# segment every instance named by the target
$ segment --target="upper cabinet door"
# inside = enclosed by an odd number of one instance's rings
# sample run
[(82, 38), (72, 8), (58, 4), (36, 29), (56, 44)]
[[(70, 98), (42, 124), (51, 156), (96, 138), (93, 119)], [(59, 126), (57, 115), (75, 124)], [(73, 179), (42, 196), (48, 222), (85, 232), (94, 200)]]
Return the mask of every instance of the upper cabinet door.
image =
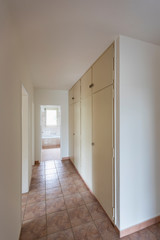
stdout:
[(80, 101), (80, 80), (77, 82), (76, 83), (73, 88), (74, 102), (75, 103)]
[(112, 44), (105, 52), (95, 63), (92, 68), (93, 68), (93, 93), (97, 92), (98, 90), (102, 89), (107, 86), (113, 83), (113, 75), (114, 59), (113, 61), (114, 53), (114, 44)]
[(73, 104), (74, 102), (73, 88), (72, 87), (69, 91), (69, 104)]
[(92, 69), (90, 68), (84, 75), (81, 79), (81, 98), (82, 100), (86, 98), (91, 95), (92, 91), (91, 90), (92, 85), (91, 87), (92, 81)]

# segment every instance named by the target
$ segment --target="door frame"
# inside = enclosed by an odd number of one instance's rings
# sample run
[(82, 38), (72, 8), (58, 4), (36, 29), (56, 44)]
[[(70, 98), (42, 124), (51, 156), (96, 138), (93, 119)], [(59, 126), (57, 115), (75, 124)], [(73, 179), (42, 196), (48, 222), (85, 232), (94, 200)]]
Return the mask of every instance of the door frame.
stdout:
[(22, 193), (25, 193), (29, 191), (29, 183), (30, 185), (29, 178), (29, 104), (28, 93), (23, 85), (22, 86), (22, 101), (21, 99), (22, 105), (22, 142), (22, 179), (21, 181), (22, 185)]
[(42, 134), (41, 127), (42, 129), (41, 123), (42, 119), (41, 116), (42, 118), (41, 111), (41, 107), (45, 107), (43, 106), (50, 108), (50, 109), (54, 109), (54, 108), (58, 107), (60, 111), (60, 161), (62, 158), (62, 143), (61, 145), (62, 141), (62, 116), (61, 118), (62, 113), (61, 109), (61, 105), (54, 105), (48, 104), (44, 105), (45, 104), (41, 105), (40, 106), (40, 129), (39, 127), (40, 135), (40, 142), (39, 140), (40, 144), (40, 149), (39, 147), (40, 151), (40, 155), (39, 153), (40, 158), (40, 162), (42, 162)]

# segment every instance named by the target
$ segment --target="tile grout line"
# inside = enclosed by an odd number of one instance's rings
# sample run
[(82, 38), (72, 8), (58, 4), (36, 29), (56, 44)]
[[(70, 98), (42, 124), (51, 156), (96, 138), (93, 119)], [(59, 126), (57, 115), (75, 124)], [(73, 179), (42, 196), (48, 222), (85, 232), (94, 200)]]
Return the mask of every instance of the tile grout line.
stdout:
[[(81, 194), (82, 193), (78, 191), (77, 194), (78, 192), (82, 198), (84, 202), (84, 204), (78, 207), (85, 206), (86, 206), (87, 209), (89, 214), (91, 217), (92, 221), (90, 222), (89, 220), (88, 224), (89, 223), (93, 222), (94, 224), (95, 226), (95, 224), (91, 215), (89, 211), (83, 198)], [(73, 229), (73, 228), (70, 217), (69, 213), (69, 209), (67, 208), (66, 208), (70, 222), (71, 226), (71, 228), (73, 235), (73, 236), (75, 240), (75, 235)], [(82, 224), (78, 225), (73, 227), (82, 226), (85, 224)], [(78, 185), (77, 187), (76, 183), (73, 184), (76, 186), (77, 190), (78, 190)], [(73, 193), (70, 195), (68, 196), (71, 196), (73, 195)], [(69, 208), (71, 209), (75, 208), (74, 206), (73, 208)], [(62, 185), (60, 181), (61, 187)], [(69, 185), (71, 184), (66, 184)], [(97, 228), (96, 225), (95, 227)], [(74, 194), (76, 194), (75, 192)], [(77, 175), (78, 177), (78, 174)]]
[[(100, 235), (102, 240), (103, 240), (103, 238), (100, 232), (95, 223), (95, 220), (92, 216), (88, 208), (87, 204), (86, 203), (86, 208), (87, 208), (91, 216), (93, 222), (97, 230)], [(102, 219), (104, 218), (99, 218)], [(97, 220), (98, 220), (98, 219), (97, 218)]]
[[(58, 174), (58, 178), (60, 183), (61, 189), (63, 195), (64, 203), (66, 207), (66, 211), (68, 216), (68, 218), (70, 222), (70, 228), (67, 229), (71, 229), (73, 236), (74, 240), (75, 239), (75, 235), (73, 229), (71, 221), (69, 214), (68, 208), (65, 201), (65, 196), (72, 196), (73, 194), (74, 193), (67, 195), (65, 195), (62, 189), (63, 189), (62, 186), (62, 184), (60, 180), (59, 173), (57, 170)], [(73, 185), (71, 184), (65, 184), (68, 186), (69, 185)], [(76, 186), (74, 183), (72, 184), (75, 186)], [(56, 168), (58, 168), (57, 165)], [(66, 172), (68, 172), (67, 170)]]
[[(89, 210), (86, 202), (84, 200), (85, 204), (85, 205), (92, 219), (92, 221), (97, 230), (100, 235), (101, 239), (103, 240), (103, 238), (95, 223), (95, 221), (91, 214)], [(79, 176), (83, 182), (83, 180), (82, 177), (79, 175)], [(82, 196), (81, 193), (83, 192), (79, 192), (81, 196)], [(89, 192), (88, 189), (87, 191)], [(102, 219), (101, 217), (100, 219)], [(84, 192), (85, 192), (85, 191), (84, 190)], [(90, 192), (90, 194), (91, 194), (91, 193)], [(82, 197), (82, 198), (83, 198), (84, 197)], [(97, 201), (96, 200), (96, 202), (97, 202)]]
[[(68, 218), (70, 222), (70, 228), (64, 229), (63, 231), (70, 229), (72, 230), (71, 220), (70, 219), (67, 207), (65, 202), (64, 195), (62, 190), (62, 186), (59, 176), (58, 171), (57, 171), (58, 181), (59, 179), (60, 186), (62, 193), (63, 197), (62, 195), (66, 209), (61, 211), (66, 211), (68, 216)], [(60, 232), (62, 231), (57, 231)], [(57, 165), (56, 168), (57, 169)], [(59, 210), (58, 212), (60, 212)], [(74, 237), (74, 233), (73, 236)], [(73, 231), (72, 232), (73, 234)], [(75, 239), (76, 238), (74, 238), (74, 239)]]
[[(95, 220), (92, 216), (88, 208), (87, 204), (92, 204), (93, 203), (94, 205), (94, 202), (88, 203), (85, 202), (85, 205), (92, 219), (92, 221), (97, 230), (100, 235), (101, 239), (103, 240), (103, 238), (95, 223)], [(97, 199), (95, 203), (99, 203), (97, 201)], [(80, 194), (82, 196), (81, 194), (83, 193), (81, 191)], [(80, 175), (81, 180), (83, 181), (81, 177)], [(88, 190), (87, 191), (92, 195)], [(99, 218), (99, 219), (103, 219), (104, 218)], [(98, 220), (98, 219), (97, 219), (97, 220)]]
[[(62, 190), (63, 198), (64, 198), (64, 202), (65, 204), (68, 217), (68, 220), (69, 218), (71, 228), (70, 228), (72, 232), (73, 236), (73, 239), (75, 240), (75, 236), (72, 226), (71, 221), (68, 210), (65, 200), (65, 196), (64, 195), (63, 190)], [(62, 188), (62, 185), (58, 174), (59, 182), (60, 180), (61, 190)]]
[[(55, 163), (56, 160), (53, 160), (55, 168), (57, 177), (56, 179), (58, 180), (60, 189), (61, 189), (63, 201), (66, 208), (64, 210), (52, 212), (54, 213), (64, 211), (68, 212), (67, 213), (70, 224), (70, 227), (66, 229), (60, 230), (57, 231), (52, 234), (64, 231), (70, 229), (73, 235), (73, 238), (76, 239), (76, 237), (72, 228), (82, 226), (86, 224), (93, 223), (97, 230), (99, 234), (101, 239), (103, 239), (103, 236), (99, 230), (95, 222), (97, 221), (95, 220), (100, 220), (104, 219), (105, 221), (105, 217), (101, 217), (96, 219), (93, 218), (89, 210), (88, 205), (91, 204), (97, 203), (101, 206), (97, 200), (95, 201), (88, 202), (84, 201), (83, 193), (88, 192), (94, 197), (94, 195), (87, 189), (84, 191), (79, 191), (78, 184), (75, 183), (73, 178), (72, 175), (68, 174), (68, 175), (63, 177), (63, 171), (58, 171), (59, 167), (60, 168), (64, 169)], [(71, 197), (77, 194), (79, 194), (83, 200), (84, 203), (83, 204), (78, 206), (78, 207), (85, 206), (87, 209), (91, 217), (91, 221), (85, 223), (81, 223), (81, 224), (76, 226), (72, 226), (71, 219), (69, 214), (69, 210), (72, 209), (67, 207), (66, 203), (65, 198), (70, 196)], [(46, 176), (48, 175), (52, 175), (55, 173), (50, 174), (46, 174), (46, 166), (44, 162), (43, 169), (45, 178), (44, 183), (45, 181), (45, 207), (46, 227), (46, 234), (47, 235), (43, 236), (47, 238), (50, 234), (48, 234), (48, 227), (47, 216), (52, 213), (47, 214), (47, 184)], [(63, 189), (63, 178), (66, 179), (71, 177), (73, 181), (72, 183), (68, 183), (64, 186), (75, 185), (78, 191), (79, 192), (72, 193), (65, 195), (62, 189)], [(24, 207), (24, 212), (22, 220), (22, 225), (23, 223), (27, 205), (28, 203), (30, 190), (27, 195)], [(40, 180), (41, 178), (38, 172), (39, 172), (42, 170), (38, 171), (37, 172), (36, 178)], [(68, 169), (66, 168), (64, 172), (65, 173), (73, 173)], [(152, 233), (156, 238), (156, 234), (149, 229), (148, 229), (150, 233)], [(79, 174), (75, 173), (80, 179), (80, 180), (84, 181), (83, 180)], [(55, 185), (54, 187), (48, 188), (48, 189), (52, 189), (57, 188)], [(33, 218), (33, 219), (37, 219), (42, 217), (43, 216), (41, 216)], [(34, 184), (38, 184), (42, 182), (41, 181), (37, 183)], [(60, 198), (56, 196), (54, 199)], [(40, 189), (41, 192), (44, 189)], [(36, 191), (32, 193), (36, 193), (38, 191)], [(32, 219), (28, 219), (26, 221), (30, 220)], [(54, 179), (51, 180), (54, 182)], [(33, 174), (32, 172), (32, 176), (33, 178)], [(42, 201), (38, 201), (38, 203), (40, 202)], [(52, 168), (53, 167), (49, 168), (52, 169)], [(62, 174), (62, 177), (59, 176), (61, 176)], [(72, 207), (75, 208), (77, 207)]]
[[(96, 218), (95, 220), (94, 220), (91, 214), (90, 214), (94, 224), (102, 239), (103, 240), (103, 238), (95, 223)], [(86, 186), (87, 187), (86, 183), (84, 181), (81, 176), (78, 172), (77, 170), (77, 173), (80, 178), (84, 183)], [(87, 209), (88, 209), (89, 213), (90, 213), (90, 212), (87, 205), (87, 203), (85, 203)], [(94, 196), (89, 190), (90, 189), (86, 190), (91, 193), (90, 194)], [(99, 205), (99, 203), (96, 198), (96, 201)], [(74, 167), (75, 168), (74, 164), (72, 163), (71, 163)], [(104, 218), (99, 218), (99, 219), (103, 219)], [(80, 194), (81, 196), (81, 191)], [(100, 207), (101, 207), (101, 206), (100, 205)], [(98, 219), (97, 219), (97, 220), (98, 220)]]
[[(50, 234), (48, 232), (48, 222), (47, 217), (49, 214), (53, 214), (51, 213), (48, 214), (47, 211), (47, 197), (46, 199), (46, 221), (47, 229), (47, 233), (46, 238), (47, 236), (47, 239)], [(45, 189), (45, 197), (46, 195), (46, 190), (48, 189)], [(56, 166), (54, 162), (55, 170), (56, 168)], [(57, 177), (58, 176), (57, 171), (57, 169), (56, 172)], [(45, 172), (45, 178), (46, 180), (46, 175), (47, 175)], [(54, 160), (53, 159), (53, 161), (54, 161)], [(54, 169), (54, 168), (53, 167), (53, 169)], [(52, 174), (51, 173), (51, 175), (52, 175)], [(50, 189), (50, 188), (49, 187), (49, 189)], [(52, 188), (51, 187), (51, 189), (52, 189)]]
[[(59, 168), (57, 164), (56, 165), (54, 160), (53, 160), (56, 172), (57, 177), (58, 179), (62, 194), (63, 202), (64, 200), (65, 209), (67, 213), (70, 223), (70, 228), (64, 230), (71, 229), (74, 238), (75, 240), (75, 236), (74, 233), (73, 228), (69, 214), (69, 209), (66, 204), (65, 197), (72, 196), (75, 194), (79, 194), (79, 195), (83, 200), (83, 204), (78, 207), (85, 206), (86, 206), (87, 210), (88, 210), (89, 214), (91, 217), (92, 221), (96, 228), (98, 230), (93, 218), (91, 214), (88, 209), (87, 204), (84, 200), (82, 193), (85, 192), (90, 192), (86, 189), (85, 191), (79, 191), (78, 188), (78, 184), (74, 183), (76, 182), (68, 183), (67, 182), (66, 186), (73, 185), (76, 187), (77, 191), (78, 192), (72, 193), (65, 195), (62, 189), (63, 189), (63, 184), (62, 182), (63, 176), (61, 179), (60, 174), (61, 176), (61, 172), (58, 172), (58, 168)], [(43, 167), (45, 176), (45, 206), (46, 224), (46, 237), (48, 236), (48, 232), (47, 213), (47, 201), (46, 192), (47, 188), (46, 181), (47, 183), (46, 176), (46, 166), (44, 163)], [(72, 173), (72, 171), (70, 172), (71, 171), (67, 169), (66, 168), (64, 172), (68, 173)], [(73, 177), (68, 175), (69, 176), (64, 177), (65, 178), (71, 178), (74, 182), (74, 178)], [(76, 173), (74, 174), (80, 177), (80, 180), (82, 180), (80, 176)], [(27, 205), (28, 198), (28, 194), (27, 196), (27, 200), (25, 206)], [(51, 189), (56, 188), (56, 186), (54, 187), (48, 188)], [(83, 224), (79, 224), (81, 225), (76, 225), (78, 226), (85, 225)], [(59, 212), (61, 211), (57, 211), (55, 212)], [(52, 172), (51, 176), (53, 174)], [(90, 222), (89, 220), (88, 224)], [(60, 232), (62, 231), (57, 231)], [(58, 198), (57, 196), (56, 198)], [(63, 209), (62, 211), (64, 211)], [(52, 214), (51, 212), (50, 214)]]

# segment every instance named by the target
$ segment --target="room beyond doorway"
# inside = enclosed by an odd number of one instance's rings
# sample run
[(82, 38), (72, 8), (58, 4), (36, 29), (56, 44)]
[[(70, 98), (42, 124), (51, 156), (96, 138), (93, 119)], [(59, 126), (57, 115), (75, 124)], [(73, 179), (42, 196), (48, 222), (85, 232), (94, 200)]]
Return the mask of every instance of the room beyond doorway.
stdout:
[(61, 110), (60, 106), (50, 105), (45, 105), (41, 106), (41, 160), (42, 162), (50, 160), (60, 160), (61, 158)]

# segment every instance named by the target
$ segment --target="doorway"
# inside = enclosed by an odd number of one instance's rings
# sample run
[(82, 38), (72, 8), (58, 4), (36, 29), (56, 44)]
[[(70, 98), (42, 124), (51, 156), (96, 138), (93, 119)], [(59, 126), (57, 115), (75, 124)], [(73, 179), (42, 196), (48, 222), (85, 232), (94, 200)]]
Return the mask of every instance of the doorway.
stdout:
[(28, 157), (28, 127), (29, 129), (28, 122), (28, 94), (25, 88), (22, 85), (22, 193), (24, 193), (28, 192), (29, 188), (29, 174)]
[(40, 110), (41, 114), (41, 160), (42, 162), (52, 160), (60, 160), (61, 158), (61, 110), (60, 106), (50, 105), (42, 105)]

